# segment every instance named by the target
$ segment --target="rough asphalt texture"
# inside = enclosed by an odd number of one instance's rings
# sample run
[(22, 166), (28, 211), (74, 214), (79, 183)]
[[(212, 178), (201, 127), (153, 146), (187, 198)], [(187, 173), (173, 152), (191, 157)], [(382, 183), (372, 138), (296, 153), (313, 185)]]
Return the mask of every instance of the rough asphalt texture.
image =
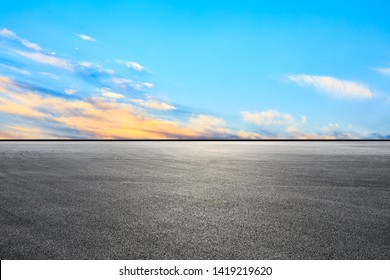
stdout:
[(390, 142), (149, 142), (0, 142), (0, 259), (390, 259)]

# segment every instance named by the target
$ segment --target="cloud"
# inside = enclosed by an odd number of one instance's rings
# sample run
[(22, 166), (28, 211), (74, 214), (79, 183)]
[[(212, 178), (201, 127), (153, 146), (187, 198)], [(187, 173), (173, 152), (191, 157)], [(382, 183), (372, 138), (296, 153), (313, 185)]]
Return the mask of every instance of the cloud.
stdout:
[(0, 30), (0, 36), (3, 37), (10, 39), (11, 39), (18, 42), (24, 46), (30, 49), (37, 51), (41, 51), (42, 49), (38, 44), (34, 43), (33, 43), (18, 36), (13, 32), (8, 29), (4, 28), (3, 28), (1, 29)]
[(0, 139), (45, 139), (54, 138), (53, 136), (40, 129), (32, 127), (21, 126), (11, 125), (5, 125), (4, 127), (0, 126)]
[(92, 108), (81, 111), (79, 114), (75, 115), (66, 114), (55, 118), (56, 121), (66, 126), (94, 136), (98, 138), (124, 138), (141, 139), (146, 138), (159, 139), (172, 138), (187, 137), (191, 138), (196, 137), (196, 133), (189, 128), (174, 122), (167, 121), (158, 119), (154, 119), (137, 110), (129, 104), (121, 104), (113, 102), (109, 102), (99, 99), (93, 99), (88, 102), (92, 105)]
[(77, 64), (82, 67), (80, 68), (85, 68), (90, 70), (95, 71), (99, 73), (104, 73), (110, 75), (114, 75), (115, 73), (115, 71), (111, 69), (105, 69), (100, 65), (95, 63), (84, 61), (80, 62)]
[(128, 89), (126, 88), (130, 87), (133, 82), (133, 81), (128, 79), (122, 78), (114, 77), (112, 80), (113, 83), (117, 86), (123, 89)]
[[(48, 96), (43, 96), (37, 93), (28, 92), (22, 87), (12, 80), (6, 77), (0, 77), (0, 112), (3, 113), (31, 118), (38, 118), (42, 121), (49, 122), (52, 127), (61, 126), (79, 131), (82, 137), (105, 138), (157, 139), (174, 138), (196, 138), (201, 136), (199, 132), (188, 125), (156, 118), (147, 115), (144, 111), (126, 103), (117, 103), (111, 100), (107, 100), (97, 97), (88, 98), (83, 100), (67, 100), (63, 98)], [(8, 134), (7, 138), (12, 138), (12, 134)], [(8, 132), (2, 131), (3, 136)]]
[(135, 62), (125, 62), (125, 66), (129, 68), (133, 69), (137, 71), (143, 71), (144, 69), (145, 68), (141, 65)]
[(110, 91), (109, 89), (102, 89), (102, 96), (109, 98), (116, 99), (120, 99), (125, 97), (124, 95)]
[(362, 138), (362, 137), (355, 133), (351, 132), (343, 131), (341, 127), (338, 123), (329, 123), (328, 125), (321, 129), (318, 133), (309, 132), (304, 132), (300, 130), (296, 127), (288, 127), (286, 131), (290, 136), (291, 137), (295, 139), (322, 139), (326, 140), (337, 139), (357, 139)]
[(77, 75), (83, 79), (83, 80), (98, 86), (100, 87), (104, 85), (108, 80), (112, 79), (112, 76), (115, 75), (115, 71), (111, 69), (107, 69), (102, 66), (98, 64), (86, 61), (80, 61), (82, 62), (74, 63), (76, 72)]
[(90, 68), (95, 67), (95, 64), (90, 62), (82, 61), (83, 62), (79, 62), (79, 65), (86, 68)]
[(226, 128), (226, 123), (224, 119), (212, 116), (204, 115), (194, 115), (190, 120), (190, 126), (192, 130), (196, 131), (200, 138), (236, 138), (236, 136), (232, 130)]
[[(61, 127), (78, 131), (82, 137), (93, 138), (122, 138), (137, 139), (196, 138), (237, 138), (236, 134), (227, 128), (224, 120), (213, 116), (199, 115), (192, 116), (187, 124), (160, 119), (149, 115), (142, 109), (127, 103), (118, 103), (113, 99), (106, 99), (99, 97), (91, 97), (79, 100), (69, 100), (62, 98), (42, 95), (38, 93), (28, 92), (16, 82), (6, 77), (0, 77), (0, 113), (22, 116), (29, 119), (34, 118), (39, 119), (39, 123), (49, 123), (51, 127)], [(8, 132), (8, 138), (12, 138), (10, 131), (2, 131), (3, 136)]]
[(125, 78), (115, 77), (111, 80), (114, 85), (115, 86), (123, 90), (127, 90), (129, 89), (135, 91), (142, 91), (146, 88), (152, 88), (153, 86), (152, 84), (148, 84), (146, 87), (145, 84), (146, 83), (139, 82)]
[(238, 138), (249, 139), (286, 138), (305, 139), (341, 139), (358, 138), (354, 134), (341, 131), (340, 126), (336, 123), (328, 124), (329, 130), (319, 134), (302, 132), (297, 126), (298, 122), (291, 115), (283, 114), (273, 110), (257, 113), (251, 113), (250, 122), (261, 124), (281, 126), (286, 129), (278, 134), (249, 132), (243, 130), (235, 131), (228, 128), (224, 119), (218, 117), (205, 115), (192, 115), (187, 123), (166, 120), (149, 115), (145, 110), (132, 104), (116, 102), (115, 93), (103, 88), (103, 94), (108, 93), (105, 97), (99, 96), (74, 99), (67, 99), (44, 94), (38, 91), (31, 92), (22, 85), (7, 77), (0, 77), (0, 114), (15, 115), (30, 121), (36, 119), (35, 124), (50, 127), (51, 131), (37, 127), (32, 128), (9, 124), (0, 124), (0, 137), (5, 139), (36, 138), (50, 138), (60, 134), (62, 138), (70, 136), (59, 132), (69, 130), (73, 131), (71, 137), (113, 139), (166, 139), (181, 138), (190, 139), (213, 138), (234, 139)]
[(7, 28), (4, 28), (0, 29), (0, 36), (8, 38), (12, 38), (13, 39), (18, 38), (16, 34), (8, 29)]
[(246, 111), (242, 112), (243, 117), (246, 122), (253, 123), (260, 126), (295, 126), (297, 123), (296, 119), (291, 115), (287, 114), (283, 114), (275, 110), (267, 110), (269, 111), (257, 112), (253, 113), (249, 112)]
[(15, 85), (14, 81), (9, 78), (10, 77), (0, 76), (0, 83), (7, 85)]
[(363, 84), (351, 81), (339, 80), (333, 77), (325, 76), (299, 75), (287, 75), (288, 79), (302, 86), (311, 86), (319, 90), (327, 93), (332, 95), (336, 97), (353, 98), (373, 98), (374, 95), (372, 91)]
[(22, 116), (26, 117), (41, 118), (45, 116), (45, 114), (34, 109), (34, 105), (35, 106), (39, 105), (40, 97), (34, 94), (30, 93), (19, 94), (11, 89), (15, 87), (15, 85), (13, 81), (6, 77), (0, 77), (0, 93), (4, 93), (0, 97), (0, 112), (9, 114)]
[(330, 123), (322, 129), (323, 131), (327, 133), (336, 131), (340, 129), (340, 125), (337, 123)]
[[(54, 135), (87, 138), (229, 138), (255, 139), (276, 138), (334, 138), (355, 136), (342, 131), (335, 123), (328, 125), (326, 129), (318, 128), (319, 133), (306, 130), (304, 126), (307, 122), (305, 116), (285, 114), (274, 110), (259, 112), (242, 112), (243, 120), (258, 125), (254, 131), (238, 130), (231, 129), (222, 117), (199, 114), (191, 114), (191, 110), (155, 97), (154, 84), (144, 81), (145, 67), (135, 61), (119, 61), (123, 66), (118, 68), (118, 73), (106, 68), (104, 63), (100, 65), (93, 62), (72, 60), (68, 57), (58, 57), (52, 51), (43, 50), (37, 45), (21, 38), (8, 29), (0, 29), (0, 38), (8, 49), (1, 61), (4, 72), (17, 78), (21, 82), (5, 77), (0, 77), (0, 116), (8, 116), (0, 126), (0, 137), (13, 138), (40, 136), (46, 138)], [(330, 88), (337, 92), (336, 88), (357, 90), (350, 84), (364, 86), (355, 82), (343, 81), (330, 77), (299, 75), (291, 75), (288, 79), (305, 86), (311, 86), (324, 91)], [(31, 76), (26, 72), (31, 66)], [(125, 66), (135, 71), (126, 71)], [(31, 128), (24, 124), (35, 124)], [(328, 86), (336, 81), (336, 86)], [(73, 87), (82, 94), (76, 94), (76, 90)], [(55, 81), (47, 77), (52, 77)]]
[(31, 72), (28, 71), (24, 69), (21, 69), (17, 67), (5, 65), (0, 65), (5, 68), (13, 71), (20, 74), (25, 75), (31, 75)]
[(377, 68), (376, 70), (380, 73), (387, 76), (390, 76), (390, 68)]
[(342, 127), (337, 123), (329, 123), (324, 127), (320, 130), (326, 135), (327, 135), (336, 139), (356, 139), (360, 138), (359, 136), (354, 133), (346, 131), (343, 131)]
[(299, 120), (290, 114), (284, 114), (274, 110), (269, 110), (267, 111), (253, 113), (247, 112), (242, 112), (244, 120), (250, 123), (253, 123), (259, 126), (270, 127), (271, 130), (265, 133), (257, 135), (250, 132), (247, 133), (239, 131), (238, 135), (243, 138), (256, 139), (260, 138), (279, 139), (283, 139), (287, 138), (294, 139), (351, 139), (358, 138), (358, 136), (353, 134), (354, 133), (343, 132), (338, 123), (330, 123), (318, 133), (314, 132), (306, 132), (299, 128), (307, 123), (307, 119), (305, 116), (301, 116)]
[(257, 133), (253, 132), (249, 132), (242, 130), (241, 130), (237, 132), (238, 137), (242, 139), (248, 139), (252, 140), (259, 139), (268, 139), (272, 137), (267, 136)]
[(146, 88), (150, 89), (154, 87), (155, 86), (151, 83), (145, 82), (144, 83), (140, 82), (132, 86), (135, 90), (140, 91), (141, 91)]
[(28, 48), (29, 48), (36, 51), (41, 51), (42, 49), (38, 44), (30, 42), (26, 40), (22, 40), (22, 42), (21, 40), (22, 44)]
[(46, 72), (39, 72), (38, 74), (48, 77), (52, 78), (53, 79), (57, 80), (60, 78), (54, 74)]
[[(297, 127), (288, 127), (286, 131), (289, 135), (290, 138), (297, 139), (319, 139), (328, 140), (337, 139), (337, 137), (333, 135), (326, 135), (315, 133), (308, 133), (300, 131)], [(280, 138), (282, 137), (277, 137)]]
[(149, 88), (153, 88), (154, 86), (152, 83), (146, 82), (142, 84), (144, 85), (142, 86)]
[(93, 38), (87, 35), (83, 34), (75, 34), (76, 36), (83, 40), (87, 41), (96, 42), (96, 39)]
[(241, 132), (238, 136), (243, 137), (247, 136), (250, 139), (266, 138), (270, 139), (287, 138), (296, 138), (299, 130), (297, 126), (301, 123), (304, 124), (308, 121), (305, 116), (300, 116), (300, 122), (293, 116), (289, 114), (281, 113), (276, 110), (266, 110), (268, 111), (255, 112), (251, 112), (245, 111), (241, 113), (245, 122), (252, 123), (261, 127), (267, 127), (267, 131), (263, 134), (255, 135), (257, 134)]
[(116, 62), (124, 65), (128, 68), (132, 69), (136, 71), (140, 72), (144, 70), (145, 70), (144, 66), (143, 66), (140, 64), (136, 62), (132, 61), (126, 61), (118, 59), (116, 59)]
[(16, 53), (24, 57), (42, 64), (45, 64), (64, 69), (69, 71), (73, 70), (73, 66), (70, 61), (69, 61), (65, 59), (50, 55), (38, 52), (30, 52), (16, 51)]
[(162, 102), (160, 102), (156, 100), (152, 97), (151, 96), (147, 96), (147, 100), (137, 99), (131, 99), (130, 101), (134, 103), (136, 103), (143, 107), (152, 109), (157, 110), (161, 110), (165, 111), (168, 110), (172, 110), (176, 109), (175, 107), (169, 104)]
[(73, 89), (65, 89), (64, 92), (69, 95), (72, 95), (76, 93), (77, 91)]
[(198, 116), (194, 116), (191, 120), (191, 125), (200, 129), (201, 130), (205, 130), (206, 128), (215, 127), (221, 127), (225, 126), (226, 123), (225, 123), (224, 119), (221, 118), (204, 115), (196, 115)]
[[(34, 46), (23, 41), (28, 49), (21, 46), (11, 52), (19, 55), (18, 59), (25, 63), (22, 69), (36, 62), (42, 64), (68, 70), (68, 73), (48, 70), (50, 68), (34, 64), (33, 70), (39, 66), (38, 75), (34, 75), (34, 81), (27, 82), (25, 76), (20, 83), (7, 77), (0, 77), (0, 114), (18, 116), (16, 120), (25, 120), (38, 126), (36, 130), (20, 129), (12, 128), (9, 124), (1, 126), (0, 130), (3, 136), (7, 134), (9, 138), (25, 135), (30, 131), (32, 135), (38, 135), (38, 129), (42, 130), (39, 135), (64, 135), (71, 133), (71, 137), (94, 138), (221, 138), (238, 138), (237, 132), (230, 130), (222, 118), (204, 115), (187, 115), (183, 118), (179, 111), (170, 113), (169, 120), (163, 118), (163, 113), (152, 112), (160, 118), (150, 114), (151, 110), (166, 111), (176, 110), (176, 106), (147, 94), (145, 98), (134, 97), (131, 101), (122, 92), (138, 94), (144, 90), (149, 92), (154, 86), (151, 82), (140, 81), (136, 76), (129, 78), (116, 75), (114, 71), (107, 69), (93, 62), (69, 60), (65, 57), (57, 57), (54, 53), (33, 47)], [(145, 71), (145, 67), (135, 61), (120, 61), (123, 65), (138, 72)], [(16, 35), (8, 30), (1, 30), (1, 35), (14, 40)], [(54, 85), (62, 90), (56, 91), (40, 86), (41, 84)], [(73, 89), (71, 84), (77, 84), (81, 89)], [(58, 134), (46, 133), (48, 128)], [(100, 95), (96, 96), (97, 89), (101, 91)], [(76, 94), (78, 90), (82, 90), (82, 94)], [(73, 80), (82, 78), (82, 82)], [(57, 79), (57, 81), (49, 80), (48, 78)], [(23, 58), (30, 60), (25, 62)]]

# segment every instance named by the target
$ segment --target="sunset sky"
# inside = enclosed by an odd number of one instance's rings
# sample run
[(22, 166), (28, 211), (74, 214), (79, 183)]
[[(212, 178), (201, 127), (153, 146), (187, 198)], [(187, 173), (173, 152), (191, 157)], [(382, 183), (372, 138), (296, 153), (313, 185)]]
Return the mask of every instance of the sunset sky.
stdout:
[(74, 1), (1, 1), (0, 18), (0, 138), (7, 139), (35, 138), (127, 138), (131, 139), (196, 138), (250, 139), (289, 138), (347, 139), (354, 138), (390, 138), (390, 5), (383, 1), (258, 1), (250, 0), (230, 1), (180, 0)]

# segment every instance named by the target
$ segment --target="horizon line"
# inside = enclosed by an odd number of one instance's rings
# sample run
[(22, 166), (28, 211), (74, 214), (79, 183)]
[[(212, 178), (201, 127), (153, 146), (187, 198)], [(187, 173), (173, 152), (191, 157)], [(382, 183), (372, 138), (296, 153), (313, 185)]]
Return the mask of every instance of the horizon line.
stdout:
[(48, 142), (86, 142), (137, 142), (135, 141), (144, 142), (155, 142), (159, 141), (166, 142), (203, 142), (265, 142), (368, 142), (390, 142), (390, 139), (92, 139), (88, 138), (74, 139), (66, 139), (61, 138), (57, 139), (0, 139), (0, 142), (37, 142), (41, 141)]

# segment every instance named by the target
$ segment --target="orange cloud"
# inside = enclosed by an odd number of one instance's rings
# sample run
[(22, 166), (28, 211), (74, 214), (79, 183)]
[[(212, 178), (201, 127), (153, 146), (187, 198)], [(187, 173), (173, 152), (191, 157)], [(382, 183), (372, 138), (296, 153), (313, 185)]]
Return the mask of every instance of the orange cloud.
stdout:
[[(7, 77), (0, 77), (0, 112), (25, 117), (39, 119), (43, 122), (48, 122), (57, 126), (69, 128), (79, 131), (81, 135), (87, 138), (118, 139), (146, 139), (207, 138), (259, 138), (263, 135), (243, 131), (235, 132), (227, 128), (225, 121), (221, 118), (204, 115), (194, 115), (187, 124), (157, 118), (150, 115), (144, 109), (131, 104), (117, 102), (115, 98), (93, 97), (82, 100), (69, 100), (57, 97), (40, 95), (34, 92), (29, 92)], [(51, 138), (51, 135), (37, 129), (7, 126), (7, 128), (0, 128), (0, 138)]]
[[(34, 109), (34, 105), (38, 105), (36, 104), (39, 103), (40, 97), (37, 95), (29, 93), (22, 95), (17, 94), (7, 88), (0, 85), (0, 92), (5, 93), (6, 97), (0, 95), (0, 112), (28, 117), (33, 117), (37, 118), (44, 117), (44, 114)], [(4, 80), (4, 84), (11, 85), (13, 84), (9, 80), (0, 78), (0, 82), (1, 84)]]
[(0, 139), (45, 139), (54, 138), (54, 137), (40, 129), (36, 128), (20, 126), (6, 126), (6, 131), (1, 131), (0, 129)]
[(121, 103), (97, 97), (84, 100), (72, 101), (56, 97), (47, 97), (41, 96), (35, 93), (26, 92), (10, 79), (5, 77), (0, 77), (0, 96), (0, 112), (28, 117), (41, 118), (78, 130), (85, 135), (100, 138), (136, 138), (138, 139), (151, 138), (163, 139), (168, 138), (194, 138), (199, 137), (199, 132), (188, 126), (176, 122), (153, 118), (144, 111), (129, 104)]
[(154, 119), (147, 115), (143, 110), (137, 109), (128, 104), (123, 104), (105, 100), (98, 98), (93, 98), (89, 100), (91, 108), (86, 108), (75, 115), (68, 114), (67, 109), (63, 111), (64, 114), (53, 119), (66, 126), (100, 138), (127, 138), (146, 139), (151, 138), (155, 139), (178, 138), (180, 137), (191, 138), (197, 137), (197, 133), (188, 127), (174, 122), (158, 119)]

